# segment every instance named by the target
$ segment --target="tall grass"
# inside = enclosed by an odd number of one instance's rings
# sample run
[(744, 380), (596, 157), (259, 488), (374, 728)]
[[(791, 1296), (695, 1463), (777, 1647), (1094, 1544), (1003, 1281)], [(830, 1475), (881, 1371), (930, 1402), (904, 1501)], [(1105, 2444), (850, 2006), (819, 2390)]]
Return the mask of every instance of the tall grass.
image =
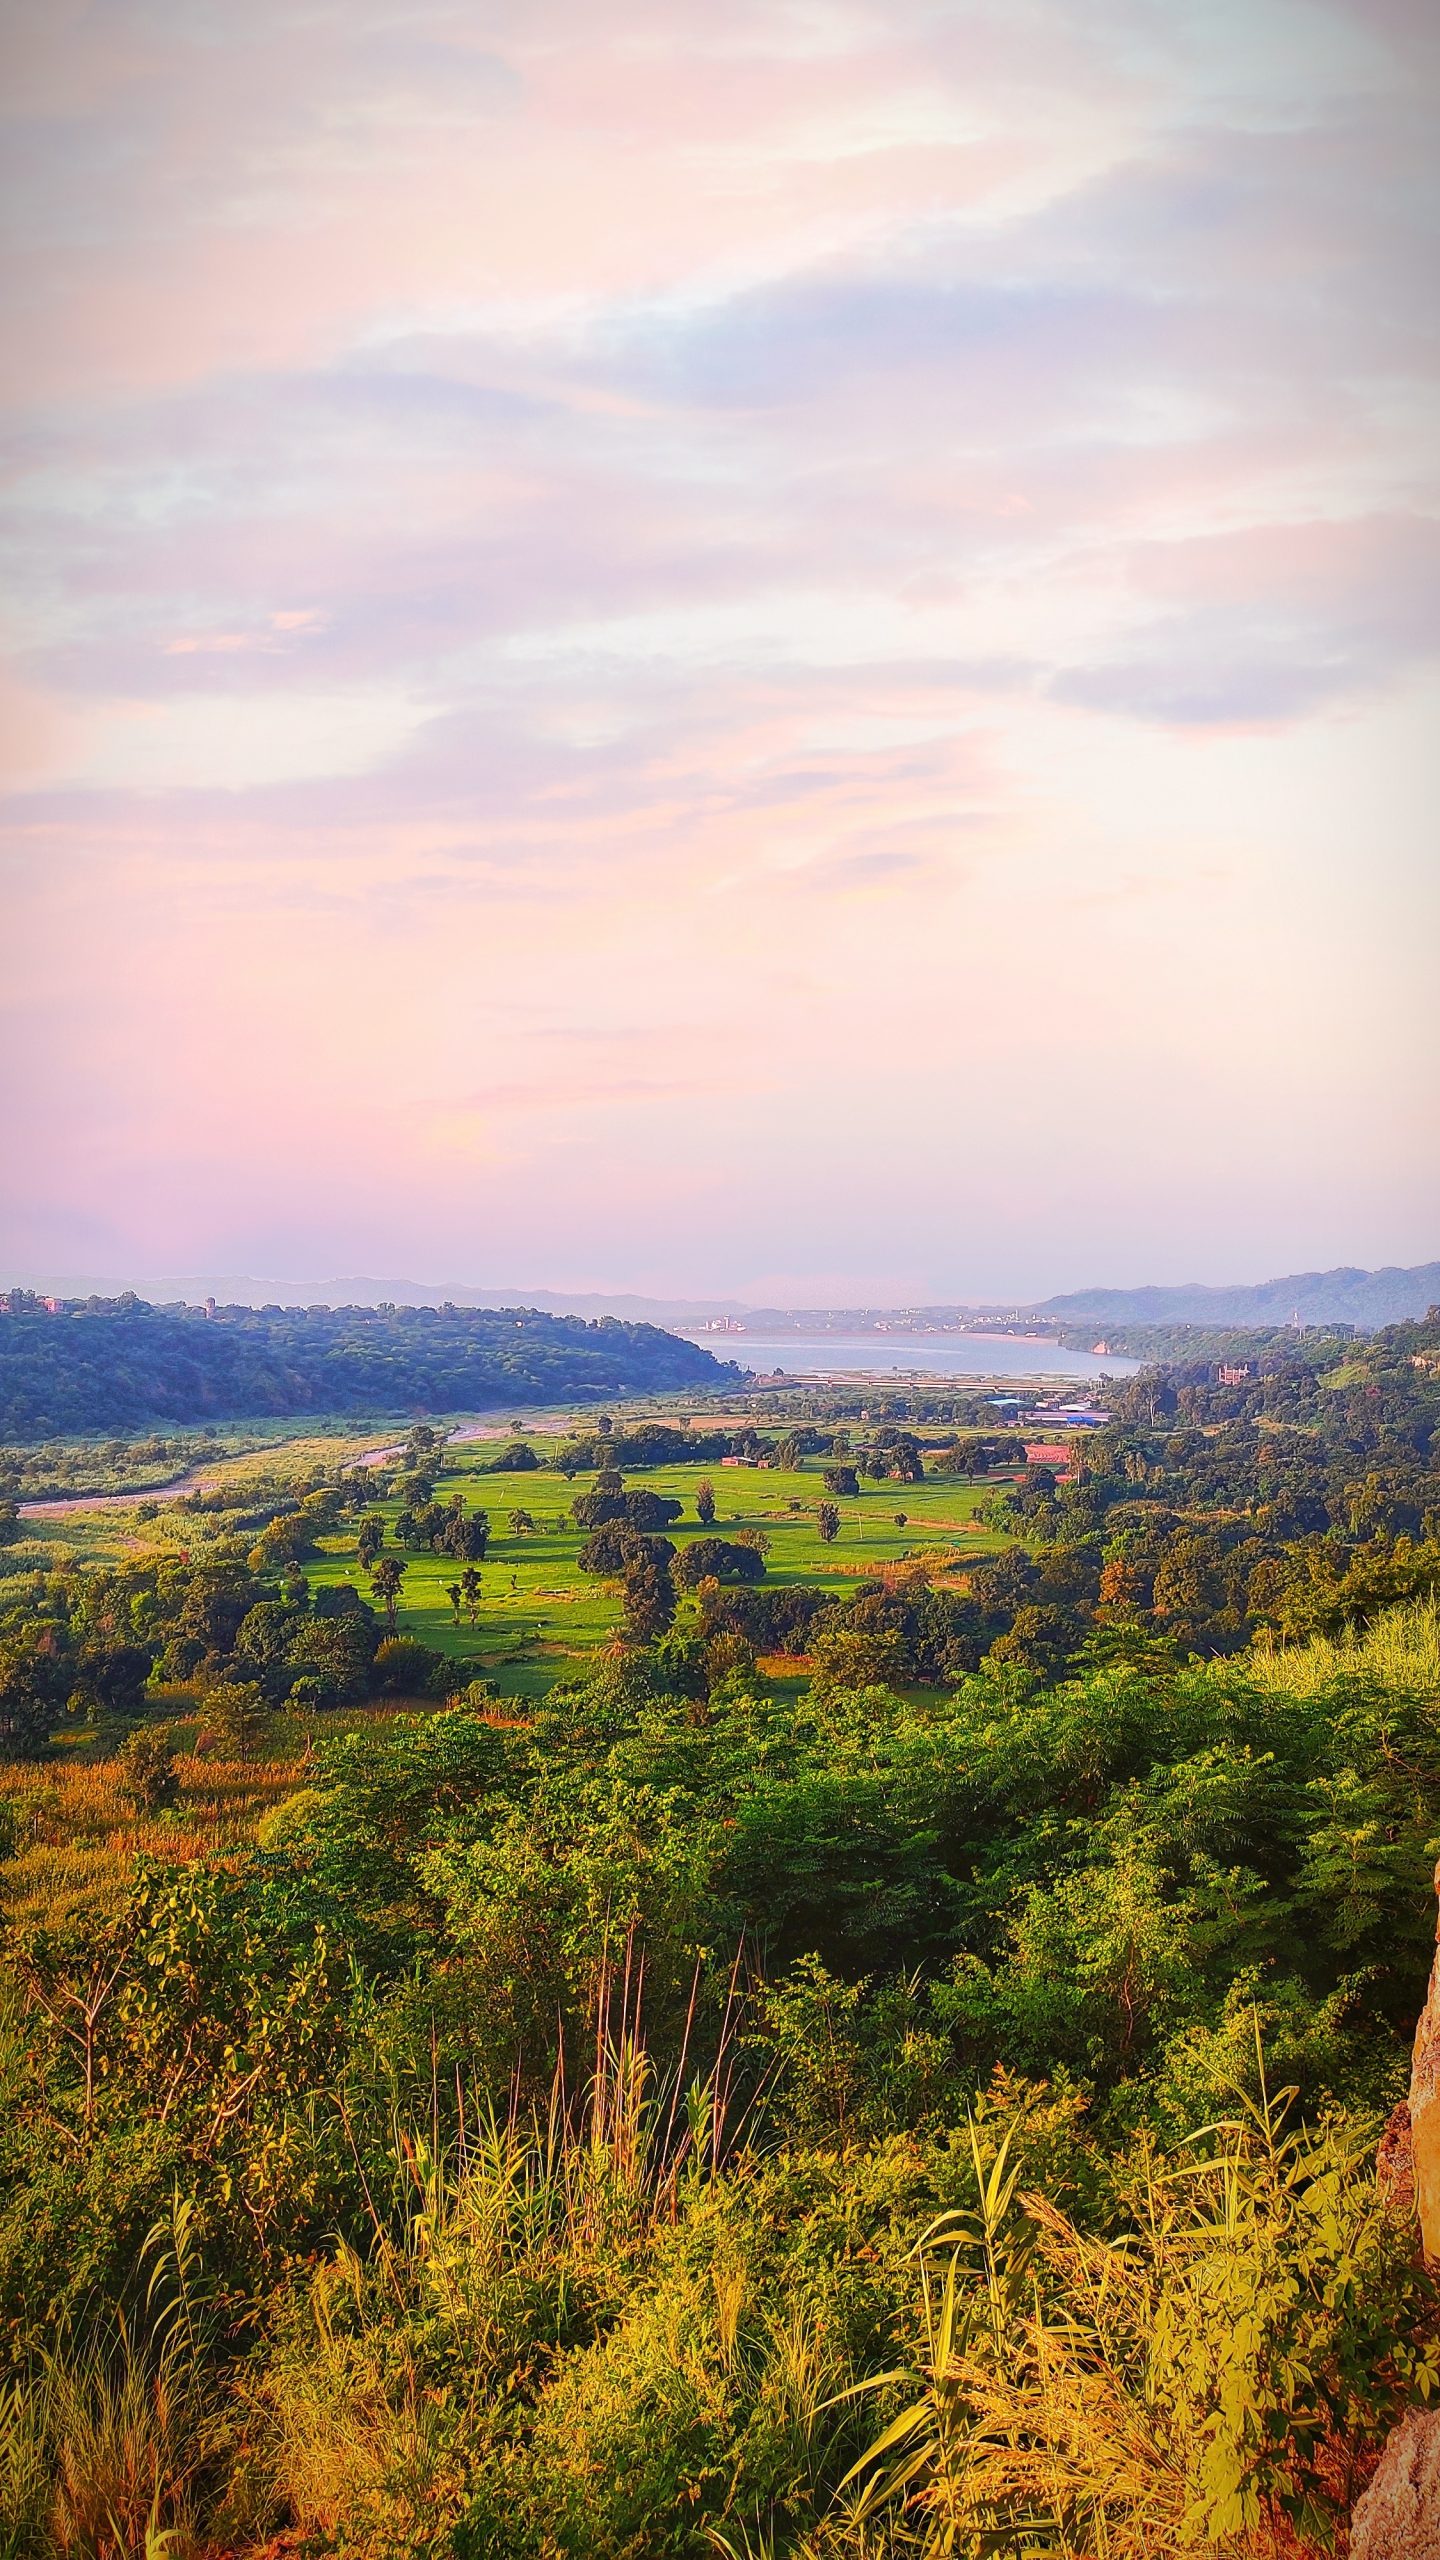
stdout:
[(192, 2208), (177, 2195), (169, 2214), (149, 2232), (140, 2253), (134, 2306), (108, 2306), (76, 2337), (61, 2339), (0, 2401), (0, 2531), (3, 2560), (187, 2560), (201, 2552), (224, 2496), (230, 2435), (217, 2392), (209, 2293), (195, 2243)]
[(1257, 1647), (1250, 1658), (1255, 1678), (1262, 1687), (1312, 1698), (1340, 1676), (1359, 1676), (1382, 1686), (1440, 1699), (1440, 1602), (1433, 1596), (1389, 1609), (1337, 1638), (1313, 1637), (1300, 1646)]
[[(363, 2251), (344, 2239), (291, 2295), (263, 2387), (274, 2499), (304, 2531), (338, 2535), (342, 2546), (373, 2553), (430, 2549), (432, 2533), (443, 2537), (475, 2487), (487, 2446), (501, 2467), (518, 2462), (515, 2409), (576, 2327), (620, 2305), (663, 2225), (676, 2225), (721, 2194), (733, 2150), (731, 2078), (737, 2020), (728, 2012), (712, 2060), (687, 2080), (685, 2047), (671, 2073), (657, 2072), (642, 2036), (643, 1971), (632, 1936), (617, 1964), (602, 1958), (588, 2077), (574, 2089), (558, 2067), (545, 2105), (499, 2114), (453, 2093), (458, 2130), (443, 2147), (437, 2137), (440, 2092), (428, 2127), (396, 2127), (388, 2188), (366, 2187), (370, 2239)], [(739, 2314), (721, 2290), (712, 2304), (720, 2331)], [(806, 2349), (790, 2341), (798, 2391)]]
[(1263, 2093), (1258, 2105), (1196, 2137), (1171, 2159), (1141, 2158), (1130, 2228), (1111, 2238), (1086, 2234), (1044, 2194), (1017, 2195), (1018, 2173), (972, 2122), (977, 2208), (940, 2219), (923, 2238), (920, 2352), (913, 2368), (880, 2377), (914, 2394), (853, 2469), (864, 2516), (903, 2515), (919, 2554), (1049, 2554), (1049, 2560), (1139, 2560), (1202, 2552), (1237, 2560), (1332, 2545), (1348, 2511), (1364, 2450), (1412, 2383), (1429, 2392), (1440, 2377), (1407, 2335), (1424, 2309), (1404, 2235), (1376, 2201), (1367, 2130), (1288, 2128), (1287, 2104)]
[(268, 1809), (303, 1781), (300, 1757), (252, 1763), (222, 1761), (181, 1753), (175, 1762), (181, 1800), (174, 1813), (152, 1816), (136, 1810), (121, 1791), (123, 1772), (119, 1759), (59, 1759), (37, 1764), (0, 1764), (0, 1806), (9, 1810), (16, 1840), (16, 1854), (0, 1863), (0, 1912), (13, 1921), (58, 1922), (81, 1905), (119, 1900), (128, 1886), (137, 1852), (168, 1861), (230, 1856), (253, 1839), (256, 1825)]

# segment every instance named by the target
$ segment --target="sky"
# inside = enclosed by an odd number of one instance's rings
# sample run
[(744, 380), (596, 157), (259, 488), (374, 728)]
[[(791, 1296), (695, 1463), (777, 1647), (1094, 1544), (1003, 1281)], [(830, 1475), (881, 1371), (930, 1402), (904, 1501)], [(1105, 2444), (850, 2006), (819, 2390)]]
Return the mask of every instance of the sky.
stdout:
[(328, 0), (0, 0), (3, 1029), (1, 1277), (264, 1270), (728, 1295), (770, 1303), (1026, 1298), (1089, 1283), (1223, 1280), (1440, 1253), (1440, 787), (1439, 15), (1419, 0)]

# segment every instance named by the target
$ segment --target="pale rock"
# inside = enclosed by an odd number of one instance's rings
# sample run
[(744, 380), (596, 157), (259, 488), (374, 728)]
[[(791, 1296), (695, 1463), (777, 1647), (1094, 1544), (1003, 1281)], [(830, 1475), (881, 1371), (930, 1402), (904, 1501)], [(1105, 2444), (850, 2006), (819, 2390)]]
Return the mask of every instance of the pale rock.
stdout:
[(1376, 2472), (1352, 2512), (1349, 2560), (1440, 2560), (1440, 2410), (1410, 2409), (1388, 2438)]
[[(1414, 2190), (1426, 2263), (1440, 2267), (1440, 1955), (1439, 1951), (1431, 1973), (1426, 2001), (1417, 2027), (1413, 2050), (1409, 2108)], [(1437, 1866), (1436, 1883), (1440, 1891), (1440, 1870)]]

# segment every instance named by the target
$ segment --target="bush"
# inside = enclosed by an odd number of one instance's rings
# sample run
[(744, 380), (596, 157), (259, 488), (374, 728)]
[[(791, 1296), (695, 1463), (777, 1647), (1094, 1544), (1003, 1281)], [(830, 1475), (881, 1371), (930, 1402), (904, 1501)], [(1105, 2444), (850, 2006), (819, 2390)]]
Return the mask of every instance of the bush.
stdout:
[(445, 1656), (410, 1635), (399, 1635), (383, 1639), (376, 1651), (373, 1664), (373, 1680), (382, 1695), (442, 1696), (454, 1676), (454, 1665)]

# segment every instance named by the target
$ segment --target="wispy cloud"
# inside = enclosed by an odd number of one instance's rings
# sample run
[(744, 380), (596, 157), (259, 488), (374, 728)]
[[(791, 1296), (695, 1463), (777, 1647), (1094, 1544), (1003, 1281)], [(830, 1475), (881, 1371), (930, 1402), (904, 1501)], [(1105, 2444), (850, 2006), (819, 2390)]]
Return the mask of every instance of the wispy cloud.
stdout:
[[(83, 1191), (98, 1253), (176, 1260), (383, 1261), (397, 1205), (435, 1268), (481, 1259), (497, 1218), (530, 1270), (584, 1222), (589, 1266), (720, 1285), (754, 1269), (899, 1270), (873, 1223), (900, 1220), (924, 1292), (1088, 1278), (1103, 1238), (1157, 1270), (1431, 1251), (1424, 1110), (1434, 1029), (1418, 958), (1428, 913), (1437, 624), (1435, 23), (1404, 0), (1261, 0), (1197, 11), (1178, 0), (812, 6), (812, 0), (546, 0), (477, 17), (438, 0), (87, 8), (15, 9), (4, 33), (8, 392), (0, 426), (0, 522), (8, 563), (0, 740), (10, 764), (7, 894), (25, 1058), (48, 1062), (12, 1140), (29, 1236), (59, 1235)], [(1262, 1089), (1286, 1122), (1286, 1184), (1237, 1188), (1235, 1131)], [(610, 1046), (555, 1067), (577, 1022)]]

